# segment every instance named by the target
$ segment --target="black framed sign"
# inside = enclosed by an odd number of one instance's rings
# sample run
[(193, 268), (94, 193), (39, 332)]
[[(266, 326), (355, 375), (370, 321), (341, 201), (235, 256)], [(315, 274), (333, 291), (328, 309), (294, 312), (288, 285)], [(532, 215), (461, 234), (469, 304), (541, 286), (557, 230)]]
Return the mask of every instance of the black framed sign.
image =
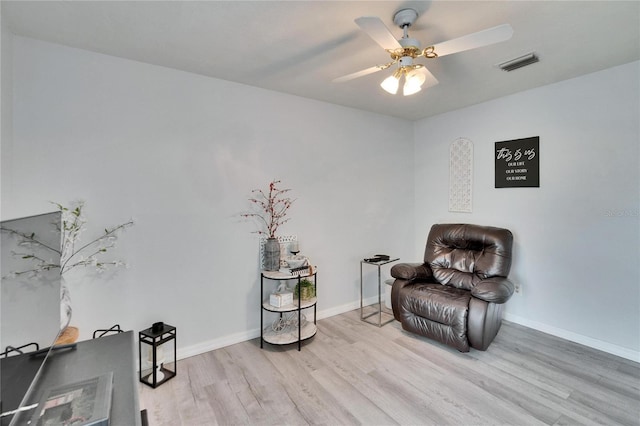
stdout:
[(539, 136), (507, 141), (495, 142), (495, 188), (522, 187), (539, 187)]

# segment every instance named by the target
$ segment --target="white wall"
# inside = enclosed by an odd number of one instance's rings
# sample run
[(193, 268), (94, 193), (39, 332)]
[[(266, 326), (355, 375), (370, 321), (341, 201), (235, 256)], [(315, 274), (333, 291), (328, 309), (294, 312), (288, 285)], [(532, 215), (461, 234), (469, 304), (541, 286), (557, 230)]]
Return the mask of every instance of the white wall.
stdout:
[[(639, 209), (640, 205), (639, 169), (640, 64), (636, 62), (416, 122), (416, 159), (415, 182), (416, 226), (415, 257), (421, 260), (428, 228), (435, 222), (465, 222), (499, 226), (511, 229), (515, 238), (515, 257), (510, 278), (522, 284), (523, 292), (515, 295), (506, 306), (507, 319), (633, 359), (640, 360), (640, 241)], [(494, 188), (494, 142), (521, 138), (540, 136), (540, 188)], [(470, 138), (474, 144), (474, 186), (473, 213), (448, 213), (448, 180), (450, 143), (458, 137)]]
[[(14, 36), (13, 44), (2, 43), (2, 60), (13, 64), (13, 109), (2, 111), (2, 219), (7, 219), (52, 210), (47, 201), (86, 200), (91, 233), (133, 217), (137, 224), (122, 236), (117, 253), (131, 264), (130, 269), (106, 276), (71, 277), (74, 300), (74, 321), (86, 339), (94, 329), (117, 323), (137, 331), (160, 319), (179, 327), (179, 346), (184, 356), (257, 335), (259, 322), (257, 238), (249, 232), (254, 228), (238, 220), (237, 213), (246, 208), (249, 191), (275, 178), (283, 179), (297, 199), (283, 232), (299, 235), (302, 249), (320, 266), (319, 311), (325, 316), (357, 306), (360, 257), (378, 252), (396, 254), (406, 261), (421, 259), (427, 230), (435, 222), (466, 222), (490, 224), (512, 228), (517, 242), (512, 276), (524, 289), (507, 304), (507, 319), (638, 360), (640, 323), (638, 140), (638, 62), (420, 121), (412, 128), (404, 121), (168, 69)], [(541, 138), (541, 188), (493, 189), (493, 142), (537, 135)], [(446, 210), (449, 143), (462, 135), (475, 142), (474, 213), (457, 215)], [(3, 106), (8, 98), (3, 74)], [(5, 138), (6, 120), (14, 131)]]
[[(0, 126), (0, 140), (7, 141), (6, 146), (4, 142), (0, 148), (0, 169), (5, 170), (10, 170), (11, 163), (9, 160), (11, 157), (9, 149), (11, 148), (12, 128), (12, 52), (12, 36), (5, 22), (5, 17), (0, 13), (0, 28), (1, 32), (0, 37), (0, 50), (2, 53), (0, 56), (0, 115), (1, 119)], [(0, 176), (0, 192), (4, 193), (10, 178), (2, 173)], [(0, 206), (2, 201), (0, 198)]]
[(10, 218), (52, 210), (47, 201), (86, 200), (90, 231), (96, 235), (105, 227), (133, 218), (137, 224), (121, 236), (117, 253), (131, 264), (130, 269), (101, 277), (73, 275), (70, 283), (75, 310), (72, 324), (79, 326), (84, 339), (95, 329), (118, 323), (128, 329), (140, 330), (159, 320), (178, 326), (178, 346), (185, 355), (258, 335), (260, 310), (258, 252), (258, 239), (251, 224), (242, 222), (237, 215), (248, 208), (251, 188), (265, 188), (270, 180), (279, 177), (297, 199), (291, 209), (291, 221), (282, 228), (284, 234), (298, 234), (301, 250), (319, 266), (318, 310), (326, 315), (354, 308), (358, 299), (359, 259), (375, 252), (390, 252), (402, 256), (409, 252), (413, 222), (413, 128), (409, 122), (224, 81), (15, 36), (13, 45), (14, 125), (11, 196), (2, 195), (2, 218)]

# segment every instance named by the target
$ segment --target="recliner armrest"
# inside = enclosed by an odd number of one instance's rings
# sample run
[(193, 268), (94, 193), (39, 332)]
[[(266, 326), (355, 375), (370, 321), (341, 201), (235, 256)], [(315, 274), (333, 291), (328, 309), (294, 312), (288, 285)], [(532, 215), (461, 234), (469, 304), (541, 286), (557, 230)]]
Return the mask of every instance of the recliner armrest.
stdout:
[(409, 281), (413, 281), (418, 279), (423, 280), (430, 279), (433, 275), (431, 269), (428, 264), (422, 263), (400, 263), (392, 266), (390, 273), (393, 278), (401, 279)]
[(471, 289), (472, 296), (485, 301), (501, 304), (506, 302), (513, 295), (515, 288), (514, 284), (511, 281), (504, 277), (493, 277), (481, 281)]

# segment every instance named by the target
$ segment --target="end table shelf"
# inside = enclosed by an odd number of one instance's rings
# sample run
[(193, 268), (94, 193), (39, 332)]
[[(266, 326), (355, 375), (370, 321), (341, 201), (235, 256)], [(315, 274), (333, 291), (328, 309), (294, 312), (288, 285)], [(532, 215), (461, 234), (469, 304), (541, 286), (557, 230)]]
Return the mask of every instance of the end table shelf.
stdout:
[[(317, 333), (316, 316), (317, 297), (302, 300), (302, 291), (298, 291), (298, 295), (294, 298), (293, 303), (278, 307), (270, 304), (269, 295), (265, 301), (265, 280), (276, 282), (291, 280), (296, 280), (298, 284), (304, 279), (312, 278), (314, 287), (317, 288), (317, 273), (314, 268), (314, 273), (299, 275), (292, 275), (276, 271), (262, 271), (261, 276), (261, 326), (260, 347), (263, 348), (263, 342), (275, 345), (284, 345), (298, 343), (298, 351), (301, 351), (301, 342), (311, 338)], [(264, 312), (271, 312), (279, 314), (279, 318), (265, 328), (264, 317)], [(301, 311), (313, 308), (313, 322), (307, 320)]]
[(307, 321), (300, 329), (300, 337), (298, 334), (298, 328), (293, 328), (283, 332), (278, 332), (274, 331), (269, 328), (263, 331), (262, 338), (265, 342), (275, 345), (285, 345), (306, 340), (314, 336), (317, 332), (317, 328), (315, 324)]
[[(294, 299), (294, 303), (280, 307), (276, 307), (271, 305), (268, 300), (263, 302), (263, 309), (273, 312), (289, 312), (296, 311), (298, 307), (298, 301)], [(314, 297), (313, 298), (301, 301), (301, 308), (304, 309), (315, 306), (318, 298)]]
[[(399, 260), (399, 258), (391, 258), (389, 259), (376, 262), (365, 260), (360, 261), (360, 319), (365, 322), (381, 327), (386, 324), (393, 321), (394, 317), (392, 312), (390, 313), (384, 310), (382, 306), (382, 300), (381, 267), (382, 266)], [(364, 264), (377, 266), (377, 295), (378, 300), (376, 304), (377, 308), (375, 311), (365, 315), (364, 310), (363, 268)], [(384, 314), (391, 317), (383, 321), (382, 316)], [(369, 320), (370, 317), (377, 318), (375, 322)]]

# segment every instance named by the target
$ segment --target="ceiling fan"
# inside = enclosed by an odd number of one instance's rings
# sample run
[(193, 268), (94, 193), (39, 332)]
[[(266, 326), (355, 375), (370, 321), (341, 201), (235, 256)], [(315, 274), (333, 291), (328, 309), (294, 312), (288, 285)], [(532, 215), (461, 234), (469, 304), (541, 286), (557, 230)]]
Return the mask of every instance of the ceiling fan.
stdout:
[(400, 81), (404, 76), (403, 94), (407, 96), (419, 92), (423, 86), (428, 87), (438, 84), (438, 80), (429, 72), (423, 64), (416, 63), (415, 59), (422, 57), (431, 59), (489, 45), (510, 39), (513, 33), (513, 29), (509, 24), (505, 24), (432, 45), (422, 49), (418, 40), (409, 37), (408, 30), (418, 17), (418, 13), (413, 9), (408, 8), (397, 11), (394, 16), (394, 23), (403, 30), (403, 37), (397, 40), (385, 25), (380, 18), (366, 16), (355, 19), (355, 23), (383, 48), (390, 54), (391, 61), (385, 64), (372, 67), (334, 79), (333, 82), (344, 82), (398, 65), (395, 71), (380, 84), (385, 91), (396, 95)]

